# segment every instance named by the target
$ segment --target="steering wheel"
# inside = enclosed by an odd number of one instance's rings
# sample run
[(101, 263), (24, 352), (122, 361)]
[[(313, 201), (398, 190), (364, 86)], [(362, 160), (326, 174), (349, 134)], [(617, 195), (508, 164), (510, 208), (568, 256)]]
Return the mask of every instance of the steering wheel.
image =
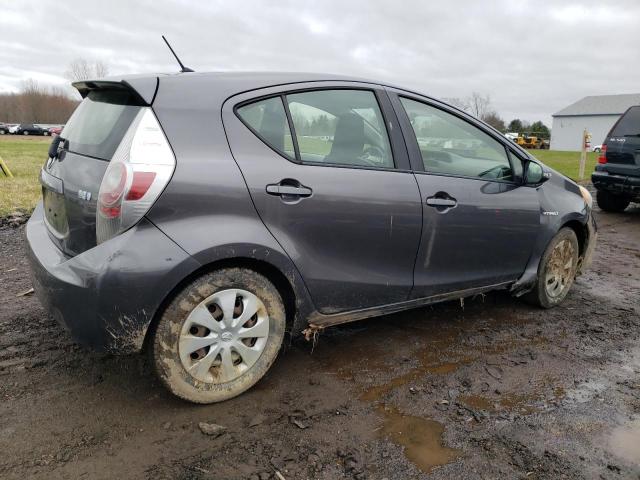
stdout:
[(502, 165), (498, 165), (480, 173), (478, 176), (481, 177), (485, 177), (489, 176), (491, 178), (500, 179), (510, 173), (510, 169)]

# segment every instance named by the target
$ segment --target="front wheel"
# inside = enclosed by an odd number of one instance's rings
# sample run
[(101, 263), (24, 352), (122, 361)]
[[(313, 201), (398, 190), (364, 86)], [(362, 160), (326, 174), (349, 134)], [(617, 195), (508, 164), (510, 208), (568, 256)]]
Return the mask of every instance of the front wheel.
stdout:
[(598, 190), (597, 193), (596, 198), (598, 206), (604, 211), (618, 213), (624, 211), (630, 203), (630, 200), (624, 197), (612, 194), (606, 191), (602, 190)]
[(29, 134), (29, 132), (28, 131), (24, 131), (23, 134), (23, 135), (28, 136)]
[(561, 229), (551, 241), (543, 255), (538, 268), (538, 276), (535, 288), (524, 297), (529, 302), (544, 308), (553, 308), (562, 302), (568, 293), (575, 279), (579, 255), (579, 247), (576, 235), (572, 229), (566, 227)]
[(233, 398), (250, 388), (264, 376), (276, 359), (284, 338), (286, 319), (284, 304), (276, 288), (267, 278), (251, 270), (238, 268), (227, 268), (203, 275), (188, 285), (176, 295), (161, 317), (154, 334), (152, 345), (152, 355), (156, 373), (164, 385), (176, 396), (195, 403), (213, 403)]

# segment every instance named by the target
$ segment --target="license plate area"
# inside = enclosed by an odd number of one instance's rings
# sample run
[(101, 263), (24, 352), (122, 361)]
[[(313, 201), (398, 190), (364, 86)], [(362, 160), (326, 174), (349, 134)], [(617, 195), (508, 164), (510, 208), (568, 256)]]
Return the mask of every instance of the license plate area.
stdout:
[(43, 203), (45, 214), (45, 219), (50, 232), (56, 237), (62, 239), (68, 237), (69, 229), (68, 219), (66, 213), (65, 196), (49, 189), (45, 186), (43, 186)]

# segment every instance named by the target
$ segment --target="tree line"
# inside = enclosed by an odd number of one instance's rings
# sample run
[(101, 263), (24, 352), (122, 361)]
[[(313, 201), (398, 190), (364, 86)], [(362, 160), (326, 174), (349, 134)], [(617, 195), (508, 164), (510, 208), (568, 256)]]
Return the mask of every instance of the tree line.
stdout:
[[(68, 119), (79, 103), (79, 96), (59, 87), (44, 86), (31, 78), (23, 82), (19, 92), (0, 94), (0, 122), (7, 123), (65, 124)], [(99, 61), (90, 62), (84, 59), (76, 59), (70, 63), (64, 75), (68, 80), (73, 81), (104, 77), (109, 73), (107, 65)]]
[(550, 138), (550, 129), (541, 121), (536, 121), (532, 123), (517, 118), (512, 120), (507, 125), (503, 118), (498, 114), (491, 104), (491, 100), (489, 95), (473, 92), (469, 97), (463, 98), (454, 97), (445, 99), (450, 104), (478, 118), (503, 133), (512, 132), (523, 134), (536, 134), (543, 138)]

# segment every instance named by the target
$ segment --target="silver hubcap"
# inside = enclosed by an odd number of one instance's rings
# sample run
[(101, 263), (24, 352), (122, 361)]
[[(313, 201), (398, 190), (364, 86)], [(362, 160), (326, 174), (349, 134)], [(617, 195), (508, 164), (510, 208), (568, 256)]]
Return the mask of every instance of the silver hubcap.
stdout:
[(570, 284), (572, 280), (574, 265), (574, 248), (572, 243), (567, 240), (563, 240), (556, 245), (549, 259), (546, 272), (545, 285), (546, 291), (549, 297), (556, 298), (562, 295)]
[(191, 376), (200, 381), (208, 383), (222, 383), (231, 381), (239, 377), (255, 364), (265, 348), (269, 332), (269, 319), (266, 308), (260, 299), (252, 293), (241, 289), (228, 289), (214, 293), (192, 310), (182, 327), (179, 340), (179, 354), (183, 366)]

